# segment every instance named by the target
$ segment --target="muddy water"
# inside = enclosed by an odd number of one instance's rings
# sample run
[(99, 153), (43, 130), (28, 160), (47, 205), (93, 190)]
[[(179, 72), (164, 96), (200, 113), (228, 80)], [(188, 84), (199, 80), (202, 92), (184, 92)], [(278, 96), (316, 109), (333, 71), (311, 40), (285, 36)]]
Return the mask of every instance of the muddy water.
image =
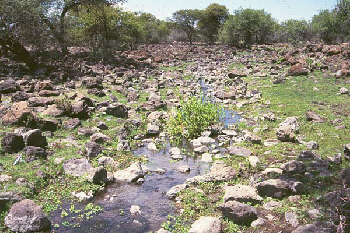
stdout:
[[(109, 186), (104, 193), (96, 197), (93, 203), (103, 207), (103, 211), (89, 220), (85, 220), (74, 228), (61, 226), (53, 232), (59, 233), (77, 233), (84, 232), (113, 233), (146, 232), (158, 230), (163, 222), (167, 220), (167, 216), (175, 213), (174, 203), (166, 198), (165, 193), (173, 186), (184, 183), (187, 178), (206, 173), (209, 169), (209, 164), (201, 162), (193, 157), (187, 157), (181, 161), (172, 161), (169, 154), (170, 144), (165, 149), (155, 152), (149, 151), (145, 146), (134, 152), (135, 156), (146, 156), (148, 159), (147, 167), (152, 171), (161, 168), (165, 170), (164, 174), (153, 172), (145, 176), (145, 181), (142, 185), (130, 184), (113, 184)], [(74, 216), (70, 216), (60, 220), (60, 211), (56, 211), (53, 215), (53, 220), (62, 222), (67, 219), (70, 222), (74, 223)], [(141, 211), (141, 215), (136, 217), (131, 215), (129, 210), (132, 205), (140, 206)], [(187, 164), (191, 169), (189, 173), (182, 173), (177, 171), (176, 168)], [(68, 205), (65, 209), (69, 209)]]

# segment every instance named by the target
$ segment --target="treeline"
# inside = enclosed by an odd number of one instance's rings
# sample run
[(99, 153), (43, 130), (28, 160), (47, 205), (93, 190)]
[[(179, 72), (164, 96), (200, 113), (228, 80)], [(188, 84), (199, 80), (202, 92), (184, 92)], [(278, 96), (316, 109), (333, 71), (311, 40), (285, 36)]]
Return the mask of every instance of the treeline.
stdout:
[(36, 64), (27, 49), (45, 50), (59, 47), (61, 52), (67, 54), (69, 46), (89, 47), (94, 53), (105, 55), (112, 49), (134, 49), (140, 43), (156, 43), (176, 40), (192, 42), (206, 42), (211, 44), (217, 42), (239, 47), (246, 47), (251, 45), (278, 42), (289, 42), (293, 43), (309, 40), (321, 40), (327, 43), (334, 43), (348, 40), (350, 23), (350, 0), (339, 0), (333, 10), (323, 10), (310, 21), (298, 20), (289, 20), (279, 23), (268, 13), (263, 10), (241, 9), (230, 14), (225, 6), (213, 3), (203, 10), (181, 10), (176, 12), (167, 20), (159, 20), (153, 14), (138, 12), (131, 12), (124, 10), (121, 5), (126, 0), (0, 0), (0, 55), (11, 53), (17, 59), (26, 63), (30, 68), (35, 68)]

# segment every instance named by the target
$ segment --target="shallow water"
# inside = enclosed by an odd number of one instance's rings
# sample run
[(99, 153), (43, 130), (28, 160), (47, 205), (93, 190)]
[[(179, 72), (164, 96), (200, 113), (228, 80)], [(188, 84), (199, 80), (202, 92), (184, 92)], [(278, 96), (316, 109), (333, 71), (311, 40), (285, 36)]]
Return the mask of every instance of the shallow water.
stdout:
[[(164, 174), (151, 173), (145, 176), (145, 181), (142, 185), (130, 184), (120, 184), (118, 183), (108, 186), (105, 192), (99, 195), (94, 199), (93, 203), (103, 207), (103, 211), (89, 220), (85, 220), (79, 224), (79, 227), (74, 228), (62, 226), (54, 231), (58, 233), (98, 232), (99, 233), (127, 233), (131, 232), (140, 233), (158, 230), (163, 222), (167, 221), (167, 216), (175, 213), (175, 209), (172, 201), (168, 200), (165, 195), (170, 188), (176, 185), (184, 183), (187, 178), (202, 174), (207, 173), (209, 169), (209, 164), (201, 162), (192, 157), (187, 157), (181, 161), (172, 161), (169, 154), (170, 144), (166, 148), (155, 153), (143, 147), (133, 153), (137, 156), (146, 156), (150, 162), (146, 165), (152, 170), (159, 168), (167, 170)], [(141, 216), (131, 216), (129, 209), (133, 204), (141, 207)], [(52, 214), (52, 219), (62, 222), (67, 219), (72, 222), (72, 215), (61, 220), (61, 209)], [(176, 168), (187, 164), (192, 170), (188, 173), (177, 172)], [(68, 204), (65, 209), (70, 209)], [(134, 223), (135, 219), (140, 223)]]

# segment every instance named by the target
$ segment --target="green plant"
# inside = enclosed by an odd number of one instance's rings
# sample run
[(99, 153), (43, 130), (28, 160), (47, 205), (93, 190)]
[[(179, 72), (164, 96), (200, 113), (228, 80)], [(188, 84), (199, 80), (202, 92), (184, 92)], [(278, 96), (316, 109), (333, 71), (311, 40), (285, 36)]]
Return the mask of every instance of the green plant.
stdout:
[(187, 101), (181, 101), (181, 107), (172, 113), (167, 125), (167, 129), (168, 133), (176, 139), (184, 138), (189, 139), (194, 138), (198, 136), (206, 129), (210, 126), (219, 121), (219, 117), (222, 112), (217, 104), (203, 101), (201, 98), (194, 97), (190, 97)]

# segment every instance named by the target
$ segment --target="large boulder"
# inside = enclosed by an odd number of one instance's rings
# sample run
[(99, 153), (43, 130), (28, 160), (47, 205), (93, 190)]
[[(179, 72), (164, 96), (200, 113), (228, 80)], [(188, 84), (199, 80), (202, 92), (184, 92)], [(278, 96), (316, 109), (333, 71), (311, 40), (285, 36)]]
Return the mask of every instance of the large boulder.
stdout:
[(5, 94), (14, 93), (20, 89), (20, 87), (14, 80), (10, 79), (5, 81), (4, 80), (1, 84), (0, 82), (0, 94)]
[(114, 177), (116, 181), (121, 182), (125, 182), (129, 183), (137, 181), (138, 179), (143, 177), (144, 175), (144, 173), (141, 164), (137, 163), (134, 163), (129, 167), (123, 170), (118, 171), (114, 173)]
[(8, 214), (5, 218), (5, 224), (11, 231), (16, 232), (25, 233), (45, 231), (50, 229), (51, 225), (50, 221), (44, 213), (41, 207), (37, 205), (31, 200), (27, 199), (14, 204), (11, 208)]
[(232, 186), (226, 186), (224, 189), (225, 193), (224, 194), (224, 201), (227, 202), (232, 200), (236, 201), (243, 202), (260, 203), (263, 199), (258, 194), (256, 188), (250, 186), (244, 185), (236, 185)]
[(63, 167), (65, 174), (70, 175), (76, 177), (82, 177), (91, 182), (95, 184), (103, 184), (107, 182), (107, 172), (105, 168), (101, 167), (95, 168), (91, 165), (87, 159), (83, 158), (79, 159), (73, 159), (69, 160), (64, 163)]
[(37, 147), (46, 148), (48, 144), (45, 136), (42, 135), (42, 131), (39, 129), (35, 129), (27, 132), (23, 135), (25, 144), (27, 146), (32, 146)]
[(24, 147), (25, 146), (23, 138), (21, 135), (13, 133), (6, 133), (2, 139), (1, 142), (2, 150), (7, 153), (16, 153), (22, 150)]
[(251, 223), (252, 222), (258, 218), (257, 215), (257, 211), (254, 207), (235, 201), (229, 201), (223, 204), (222, 204), (218, 207), (219, 209), (225, 217), (227, 217), (237, 224), (250, 225)]
[(296, 117), (288, 117), (285, 121), (280, 124), (278, 129), (277, 130), (276, 134), (278, 139), (283, 142), (295, 142), (296, 140), (296, 135), (299, 131), (299, 125), (298, 121)]
[(281, 198), (294, 194), (299, 194), (303, 192), (303, 187), (304, 189), (303, 183), (294, 181), (292, 180), (274, 179), (270, 179), (259, 183), (257, 184), (257, 188), (259, 195), (277, 198)]
[(28, 103), (24, 101), (20, 102), (18, 102), (13, 104), (10, 109), (6, 112), (6, 114), (2, 116), (2, 123), (5, 125), (14, 125), (31, 127), (36, 125), (36, 118), (31, 110), (28, 106)]
[(98, 143), (94, 142), (88, 142), (85, 144), (86, 152), (86, 156), (91, 159), (91, 158), (95, 158), (96, 157), (100, 154), (102, 153), (102, 145), (101, 147)]
[(192, 224), (191, 228), (189, 231), (189, 233), (221, 233), (222, 231), (222, 225), (220, 219), (216, 217), (204, 216), (202, 217), (201, 217), (196, 221)]
[(122, 104), (115, 104), (107, 107), (106, 112), (109, 116), (110, 115), (120, 118), (127, 118), (128, 116), (128, 110), (126, 106)]

